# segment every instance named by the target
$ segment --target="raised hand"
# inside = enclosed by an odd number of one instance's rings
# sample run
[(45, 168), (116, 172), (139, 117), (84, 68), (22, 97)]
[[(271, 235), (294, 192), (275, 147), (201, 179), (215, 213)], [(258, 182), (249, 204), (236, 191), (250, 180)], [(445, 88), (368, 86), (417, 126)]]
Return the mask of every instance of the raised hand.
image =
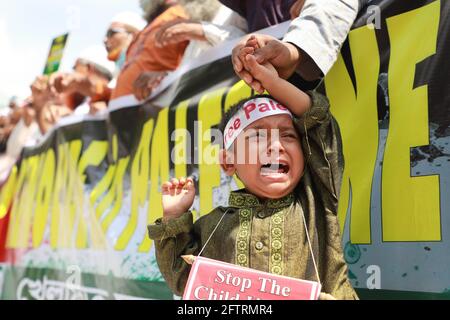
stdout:
[(150, 96), (152, 92), (162, 81), (167, 74), (167, 72), (157, 71), (148, 71), (140, 74), (133, 84), (133, 92), (137, 100), (142, 101), (146, 99)]
[(175, 178), (162, 184), (162, 196), (163, 216), (166, 221), (180, 216), (184, 213), (189, 210), (192, 205), (194, 201), (195, 195), (195, 189), (194, 182), (192, 178), (186, 178), (182, 177), (178, 179)]
[(290, 77), (295, 71), (302, 57), (297, 47), (290, 43), (280, 41), (271, 36), (256, 34), (242, 39), (235, 47), (232, 52), (232, 60), (234, 69), (237, 75), (256, 91), (261, 92), (265, 89), (258, 80), (256, 80), (249, 70), (244, 59), (249, 48), (255, 48), (254, 54), (258, 63), (263, 64), (268, 62), (274, 66), (281, 78), (286, 79)]
[(262, 85), (254, 90), (261, 94), (264, 93), (264, 89), (270, 89), (273, 82), (280, 78), (277, 71), (272, 64), (267, 62), (259, 64), (253, 54), (248, 54), (245, 58), (245, 63), (246, 61), (247, 68), (251, 73), (256, 81), (257, 81)]
[(197, 22), (185, 21), (175, 21), (177, 22), (167, 24), (161, 27), (156, 36), (156, 46), (161, 48), (169, 45), (173, 45), (182, 42), (186, 41), (195, 40), (206, 41), (205, 35), (201, 23)]

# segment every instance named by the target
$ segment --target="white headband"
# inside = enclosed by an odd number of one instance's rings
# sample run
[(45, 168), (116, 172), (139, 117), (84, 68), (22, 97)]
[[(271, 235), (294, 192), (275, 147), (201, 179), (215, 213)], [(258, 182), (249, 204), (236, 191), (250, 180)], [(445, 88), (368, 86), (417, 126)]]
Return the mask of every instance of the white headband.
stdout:
[(247, 101), (243, 106), (228, 122), (225, 128), (224, 135), (224, 145), (225, 149), (229, 149), (229, 148), (244, 129), (254, 122), (262, 118), (275, 115), (286, 114), (293, 117), (291, 112), (285, 107), (278, 102), (268, 97), (260, 97), (262, 98), (257, 98)]

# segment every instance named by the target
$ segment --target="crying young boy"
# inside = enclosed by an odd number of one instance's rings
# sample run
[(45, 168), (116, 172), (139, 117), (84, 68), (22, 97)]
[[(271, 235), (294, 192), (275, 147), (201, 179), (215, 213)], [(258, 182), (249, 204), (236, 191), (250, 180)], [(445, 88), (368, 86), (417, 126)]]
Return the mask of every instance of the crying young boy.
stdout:
[(192, 178), (173, 179), (163, 184), (163, 217), (148, 227), (150, 238), (154, 240), (158, 265), (169, 287), (178, 295), (182, 295), (190, 272), (190, 266), (182, 259), (181, 255), (198, 255), (201, 251), (202, 256), (275, 274), (306, 280), (319, 281), (322, 285), (322, 291), (338, 299), (358, 299), (347, 277), (347, 268), (343, 255), (340, 232), (337, 215), (338, 199), (343, 163), (340, 151), (341, 145), (338, 125), (330, 113), (328, 99), (316, 92), (303, 92), (279, 76), (274, 67), (270, 63), (258, 64), (253, 55), (248, 53), (246, 60), (251, 72), (270, 94), (254, 96), (239, 102), (225, 114), (220, 125), (224, 138), (224, 146), (220, 153), (221, 167), (228, 176), (237, 175), (244, 185), (244, 189), (230, 193), (227, 207), (219, 207), (194, 222), (190, 210), (196, 193)]

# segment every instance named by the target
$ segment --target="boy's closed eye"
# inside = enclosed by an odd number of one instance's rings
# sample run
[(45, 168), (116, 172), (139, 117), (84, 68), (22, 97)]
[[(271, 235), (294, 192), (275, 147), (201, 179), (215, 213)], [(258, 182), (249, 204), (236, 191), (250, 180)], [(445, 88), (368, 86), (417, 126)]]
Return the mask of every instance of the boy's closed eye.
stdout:
[(293, 138), (298, 139), (298, 135), (297, 131), (293, 128), (289, 127), (285, 128), (280, 128), (280, 136), (283, 137)]
[(281, 135), (282, 138), (293, 139), (298, 139), (298, 135), (294, 132), (283, 132)]
[[(284, 130), (273, 130), (275, 131), (270, 134), (275, 135), (280, 137), (284, 139), (298, 139), (298, 135), (294, 129), (286, 129)], [(267, 130), (261, 129), (263, 130), (251, 130), (245, 134), (245, 140), (267, 138), (268, 135)]]
[(263, 138), (267, 137), (267, 132), (264, 130), (256, 130), (258, 131), (251, 130), (250, 132), (246, 133), (245, 137), (246, 139), (255, 138)]

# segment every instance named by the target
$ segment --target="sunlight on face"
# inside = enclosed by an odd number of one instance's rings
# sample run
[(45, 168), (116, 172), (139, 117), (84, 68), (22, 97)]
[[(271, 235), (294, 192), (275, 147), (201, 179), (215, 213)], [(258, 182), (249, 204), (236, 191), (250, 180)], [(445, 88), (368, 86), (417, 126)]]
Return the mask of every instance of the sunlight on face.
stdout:
[(289, 115), (274, 115), (256, 121), (246, 128), (239, 136), (235, 142), (233, 148), (233, 164), (236, 173), (243, 183), (248, 191), (262, 198), (280, 198), (292, 192), (300, 180), (304, 167), (304, 158), (298, 134)]

